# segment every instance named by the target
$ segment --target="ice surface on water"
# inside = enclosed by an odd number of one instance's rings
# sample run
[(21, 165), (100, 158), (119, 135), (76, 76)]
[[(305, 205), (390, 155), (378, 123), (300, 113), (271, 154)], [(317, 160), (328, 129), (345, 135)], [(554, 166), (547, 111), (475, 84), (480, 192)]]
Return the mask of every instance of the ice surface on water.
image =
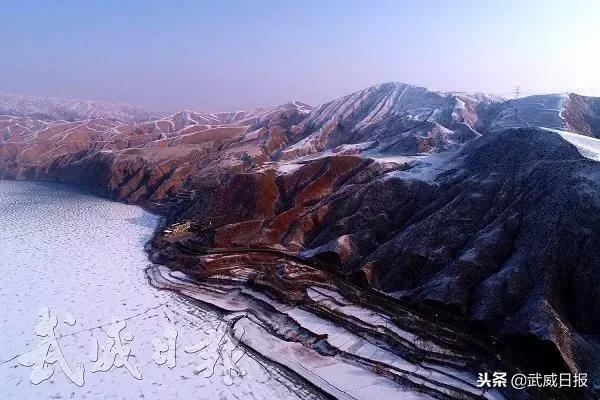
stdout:
[[(176, 296), (149, 286), (144, 270), (149, 263), (142, 245), (150, 238), (158, 218), (136, 207), (117, 203), (87, 195), (68, 187), (50, 184), (0, 181), (0, 321), (2, 328), (0, 339), (0, 399), (76, 398), (81, 399), (181, 399), (197, 398), (224, 399), (237, 398), (276, 399), (298, 398), (281, 383), (282, 377), (274, 379), (269, 372), (250, 357), (243, 357), (235, 366), (215, 364), (215, 368), (236, 369), (244, 374), (216, 373), (209, 377), (195, 371), (208, 360), (218, 361), (218, 346), (208, 346), (204, 352), (186, 353), (183, 348), (196, 345), (208, 335), (219, 341), (223, 327), (215, 313), (193, 307)], [(55, 330), (62, 354), (69, 365), (83, 364), (85, 369), (85, 384), (80, 387), (72, 383), (62, 370), (58, 362), (48, 365), (55, 371), (50, 378), (35, 385), (29, 381), (32, 368), (19, 363), (19, 356), (36, 349), (43, 337), (37, 336), (34, 328), (39, 321), (39, 309), (48, 308), (58, 322)], [(111, 331), (111, 322), (114, 317), (125, 320), (132, 340), (123, 342), (130, 350), (130, 361), (139, 368), (143, 379), (137, 380), (127, 368), (114, 366), (107, 371), (92, 372), (94, 343), (100, 356)], [(153, 358), (156, 340), (164, 339), (165, 327), (172, 323), (177, 331), (177, 366), (158, 365)]]

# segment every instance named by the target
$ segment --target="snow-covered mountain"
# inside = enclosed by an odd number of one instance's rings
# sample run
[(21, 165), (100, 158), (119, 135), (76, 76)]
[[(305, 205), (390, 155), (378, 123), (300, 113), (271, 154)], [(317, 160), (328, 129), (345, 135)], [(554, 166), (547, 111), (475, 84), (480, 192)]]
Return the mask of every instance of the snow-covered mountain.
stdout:
[(537, 95), (507, 101), (500, 104), (493, 120), (488, 128), (491, 132), (509, 128), (530, 127), (542, 127), (563, 130), (597, 138), (600, 137), (600, 98), (582, 96), (572, 93)]
[(0, 94), (0, 115), (22, 117), (43, 121), (81, 121), (91, 119), (100, 119), (126, 124), (141, 123), (147, 127), (152, 124), (154, 130), (172, 134), (189, 127), (193, 131), (214, 127), (246, 127), (252, 130), (286, 119), (288, 145), (277, 156), (289, 159), (327, 151), (355, 152), (374, 151), (385, 154), (410, 154), (438, 152), (459, 146), (489, 132), (518, 127), (541, 127), (564, 130), (592, 137), (600, 137), (600, 99), (572, 94), (557, 94), (539, 95), (509, 100), (488, 94), (456, 92), (440, 92), (417, 86), (396, 82), (388, 82), (359, 91), (313, 108), (297, 101), (278, 106), (264, 107), (248, 111), (210, 113), (183, 111), (170, 115), (155, 113), (126, 104), (112, 104), (94, 101), (35, 96), (7, 95)]
[(488, 132), (520, 127), (541, 127), (564, 130), (592, 137), (600, 137), (600, 99), (572, 94), (555, 94), (531, 96), (513, 100), (507, 100), (496, 96), (477, 93), (439, 92), (416, 86), (395, 82), (388, 82), (348, 95), (317, 107), (293, 131), (295, 144), (284, 151), (284, 157), (291, 158), (331, 150), (373, 150), (386, 154), (408, 154), (437, 152), (457, 147)]
[(489, 103), (500, 100), (490, 96), (434, 92), (422, 87), (393, 82), (375, 86), (349, 95), (317, 107), (301, 124), (293, 129), (297, 143), (285, 152), (300, 155), (331, 149), (343, 145), (357, 145), (361, 149), (376, 148), (383, 153), (412, 153), (442, 150), (475, 138), (479, 135), (477, 130), (481, 124), (481, 111)]
[[(29, 96), (0, 95), (0, 171), (7, 176), (27, 176), (40, 173), (56, 166), (57, 159), (80, 158), (97, 151), (112, 152), (119, 157), (133, 154), (152, 165), (159, 160), (167, 160), (178, 168), (189, 164), (189, 154), (196, 154), (187, 175), (198, 168), (247, 165), (250, 159), (253, 163), (276, 162), (283, 173), (306, 159), (332, 155), (362, 154), (374, 158), (408, 156), (412, 158), (458, 148), (489, 133), (519, 127), (542, 127), (595, 138), (600, 137), (600, 99), (572, 94), (542, 95), (510, 100), (480, 93), (440, 92), (398, 82), (388, 82), (362, 90), (313, 108), (297, 101), (281, 105), (246, 111), (211, 113), (184, 111), (159, 117), (129, 105)], [(583, 152), (589, 155), (596, 146), (592, 138), (585, 143)]]
[(258, 108), (251, 110), (245, 110), (229, 112), (216, 112), (212, 113), (204, 112), (198, 112), (186, 110), (158, 119), (157, 122), (162, 121), (168, 121), (172, 124), (173, 132), (188, 126), (194, 126), (198, 125), (205, 126), (254, 126), (267, 123), (270, 121), (279, 119), (285, 115), (297, 114), (300, 118), (295, 118), (294, 121), (300, 121), (314, 108), (298, 101), (294, 101), (285, 104)]
[(77, 121), (92, 119), (105, 119), (129, 123), (145, 121), (160, 113), (154, 113), (138, 107), (123, 103), (108, 103), (96, 101), (51, 97), (5, 94), (0, 94), (0, 115), (28, 117), (44, 120), (54, 120)]

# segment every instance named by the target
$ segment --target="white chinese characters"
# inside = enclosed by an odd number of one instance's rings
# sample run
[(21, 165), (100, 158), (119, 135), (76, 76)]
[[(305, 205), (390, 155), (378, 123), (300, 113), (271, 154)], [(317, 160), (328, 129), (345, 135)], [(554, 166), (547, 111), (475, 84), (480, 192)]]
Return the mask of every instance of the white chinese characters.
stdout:
[(130, 373), (134, 377), (139, 380), (143, 379), (141, 373), (137, 365), (130, 361), (131, 350), (127, 343), (133, 340), (133, 336), (129, 331), (125, 331), (126, 325), (126, 321), (113, 318), (111, 325), (108, 327), (106, 332), (108, 337), (103, 346), (99, 357), (98, 352), (98, 343), (96, 338), (92, 341), (92, 351), (89, 358), (94, 362), (91, 369), (93, 373), (101, 371), (104, 372), (109, 371), (113, 366), (117, 368), (125, 367)]
[(170, 323), (165, 325), (163, 336), (163, 338), (155, 338), (152, 342), (152, 344), (154, 351), (152, 359), (156, 364), (161, 365), (166, 364), (168, 368), (173, 369), (176, 365), (176, 341), (178, 334), (173, 324)]
[(29, 376), (31, 383), (38, 384), (50, 378), (54, 373), (53, 365), (57, 363), (68, 378), (71, 381), (78, 386), (83, 386), (84, 382), (84, 368), (82, 364), (78, 364), (74, 369), (68, 364), (63, 355), (55, 332), (58, 322), (57, 317), (51, 316), (49, 308), (45, 307), (40, 310), (40, 320), (35, 328), (36, 335), (41, 338), (36, 349), (24, 354), (18, 358), (18, 363), (24, 366), (33, 367)]
[(577, 373), (573, 374), (569, 373), (553, 373), (543, 375), (539, 373), (531, 373), (526, 375), (519, 373), (512, 375), (509, 381), (506, 372), (494, 372), (492, 373), (485, 372), (478, 373), (477, 386), (481, 388), (506, 388), (510, 382), (510, 387), (515, 389), (538, 388), (580, 388), (587, 387), (587, 373)]

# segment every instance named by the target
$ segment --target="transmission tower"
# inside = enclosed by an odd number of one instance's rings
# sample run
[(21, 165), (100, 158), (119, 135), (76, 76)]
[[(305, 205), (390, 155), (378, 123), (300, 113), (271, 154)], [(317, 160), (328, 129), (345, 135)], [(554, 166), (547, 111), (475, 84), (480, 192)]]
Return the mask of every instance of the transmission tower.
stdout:
[(513, 94), (514, 94), (514, 98), (516, 99), (520, 97), (521, 93), (520, 86), (516, 85), (518, 86), (515, 86)]

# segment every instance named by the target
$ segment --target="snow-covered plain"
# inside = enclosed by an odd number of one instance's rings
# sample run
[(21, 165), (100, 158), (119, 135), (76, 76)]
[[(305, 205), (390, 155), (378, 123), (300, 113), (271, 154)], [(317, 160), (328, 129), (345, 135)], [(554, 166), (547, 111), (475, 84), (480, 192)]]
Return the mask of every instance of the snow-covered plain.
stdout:
[[(97, 198), (68, 187), (52, 184), (0, 181), (0, 321), (2, 328), (0, 339), (0, 399), (17, 399), (76, 398), (81, 399), (235, 399), (277, 399), (320, 398), (307, 391), (303, 385), (276, 368), (239, 351), (234, 340), (225, 334), (225, 325), (217, 312), (192, 305), (176, 295), (153, 288), (148, 284), (145, 269), (149, 265), (143, 247), (157, 224), (157, 218), (136, 207)], [(53, 371), (49, 379), (40, 381), (40, 376), (30, 375), (36, 367), (30, 365), (37, 347), (45, 338), (38, 335), (43, 331), (38, 311), (46, 307), (57, 320), (55, 334), (67, 368), (58, 362), (42, 364), (41, 375)], [(113, 318), (126, 323), (126, 328), (119, 333), (123, 346), (130, 349), (130, 356), (120, 359), (128, 364), (118, 367), (119, 356), (112, 366), (111, 350), (118, 349), (118, 342), (110, 350), (105, 345), (113, 328)], [(167, 338), (175, 330), (175, 360), (166, 360), (167, 353), (156, 354), (155, 347), (165, 351)], [(83, 369), (83, 381), (78, 382), (77, 374), (79, 364)], [(70, 380), (64, 370), (70, 370), (76, 383)]]

